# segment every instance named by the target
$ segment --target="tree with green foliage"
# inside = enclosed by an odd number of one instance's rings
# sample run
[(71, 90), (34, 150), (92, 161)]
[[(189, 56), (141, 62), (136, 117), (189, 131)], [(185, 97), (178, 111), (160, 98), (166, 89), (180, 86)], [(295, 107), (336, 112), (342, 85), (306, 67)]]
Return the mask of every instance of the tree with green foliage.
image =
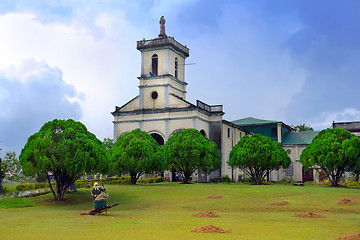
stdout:
[(119, 137), (114, 145), (111, 150), (111, 155), (110, 159), (111, 163), (112, 173), (116, 174), (120, 174), (124, 172), (129, 172), (131, 179), (131, 184), (136, 184), (137, 180), (145, 173), (151, 173), (154, 171), (163, 171), (166, 165), (158, 144), (151, 135), (146, 132), (139, 129), (136, 129), (131, 132), (124, 134)]
[(109, 138), (104, 138), (103, 142), (102, 142), (107, 151), (108, 151), (113, 147), (114, 143), (113, 144), (113, 139)]
[[(46, 175), (50, 188), (56, 201), (63, 201), (65, 193), (69, 186), (76, 181), (76, 179), (85, 173), (94, 173), (105, 172), (108, 170), (109, 164), (106, 151), (101, 141), (97, 139), (95, 135), (89, 132), (85, 126), (81, 122), (77, 122), (71, 119), (65, 120), (61, 120), (55, 119), (55, 120), (45, 123), (38, 132), (28, 138), (28, 141), (22, 150), (19, 158), (25, 175), (31, 176), (38, 175)], [(55, 192), (50, 183), (51, 178), (54, 178), (56, 183), (56, 190)]]
[(280, 143), (274, 141), (270, 138), (259, 134), (256, 134), (252, 136), (247, 135), (241, 138), (239, 142), (235, 145), (230, 153), (229, 161), (228, 163), (232, 168), (237, 167), (243, 171), (249, 176), (250, 176), (256, 185), (260, 185), (263, 181), (266, 174), (271, 172), (271, 171), (280, 169), (280, 167), (285, 168), (289, 167), (291, 160), (284, 149), (282, 147)]
[(310, 126), (308, 126), (304, 124), (300, 124), (296, 126), (292, 126), (290, 127), (294, 128), (295, 132), (303, 132), (310, 131), (314, 131), (314, 129)]
[(6, 152), (3, 163), (5, 167), (10, 174), (7, 178), (9, 180), (17, 181), (22, 180), (24, 180), (25, 177), (23, 173), (21, 165), (19, 160), (16, 156), (16, 154), (13, 150), (13, 152)]
[(2, 182), (5, 176), (5, 173), (6, 169), (4, 165), (2, 164), (2, 160), (0, 156), (0, 194), (3, 190)]
[(333, 187), (337, 186), (340, 179), (345, 171), (351, 171), (358, 168), (360, 164), (360, 141), (358, 137), (352, 134), (348, 130), (338, 128), (332, 129), (329, 128), (321, 131), (312, 141), (301, 154), (300, 159), (301, 163), (307, 168), (316, 166), (321, 168), (325, 172)]
[(166, 159), (171, 170), (176, 170), (180, 172), (184, 175), (183, 183), (189, 183), (190, 177), (195, 171), (199, 170), (203, 170), (207, 172), (217, 169), (219, 169), (221, 164), (220, 159), (220, 155), (217, 149), (217, 145), (206, 137), (202, 135), (198, 130), (194, 129), (183, 129), (179, 130), (173, 134), (162, 148)]

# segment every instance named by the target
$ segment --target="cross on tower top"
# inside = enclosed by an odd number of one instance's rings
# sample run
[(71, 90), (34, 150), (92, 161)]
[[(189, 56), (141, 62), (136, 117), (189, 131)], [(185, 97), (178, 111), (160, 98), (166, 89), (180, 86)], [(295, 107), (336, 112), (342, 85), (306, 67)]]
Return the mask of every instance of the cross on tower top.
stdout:
[(165, 25), (166, 21), (163, 15), (160, 19), (159, 23), (160, 25), (160, 32), (159, 37), (166, 37), (165, 29)]

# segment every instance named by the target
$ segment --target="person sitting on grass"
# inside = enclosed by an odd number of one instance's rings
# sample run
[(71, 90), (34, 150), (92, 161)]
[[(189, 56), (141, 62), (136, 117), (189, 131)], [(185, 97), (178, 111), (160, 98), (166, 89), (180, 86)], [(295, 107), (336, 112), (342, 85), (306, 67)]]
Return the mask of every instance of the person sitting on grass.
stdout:
[(99, 187), (98, 183), (96, 182), (95, 181), (94, 186), (92, 190), (91, 195), (92, 195), (94, 199), (100, 194), (102, 193), (100, 192), (107, 190), (104, 188)]

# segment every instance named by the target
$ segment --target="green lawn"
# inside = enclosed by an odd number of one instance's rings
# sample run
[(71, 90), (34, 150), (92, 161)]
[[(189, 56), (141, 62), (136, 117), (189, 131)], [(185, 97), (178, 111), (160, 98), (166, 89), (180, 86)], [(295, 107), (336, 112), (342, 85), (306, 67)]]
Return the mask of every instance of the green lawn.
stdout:
[[(34, 198), (34, 207), (8, 209), (0, 208), (0, 239), (87, 239), (179, 239), (289, 239), (327, 239), (334, 239), (340, 235), (360, 232), (360, 205), (350, 206), (336, 205), (337, 201), (344, 198), (349, 198), (360, 202), (360, 189), (335, 188), (320, 186), (264, 185), (260, 186), (231, 184), (197, 184), (185, 185), (174, 183), (162, 183), (158, 184), (129, 186), (108, 186), (108, 192), (110, 196), (107, 202), (111, 204), (116, 203), (121, 204), (110, 210), (107, 216), (100, 216), (80, 215), (81, 212), (92, 210), (92, 199), (90, 195), (90, 189), (81, 189), (77, 192), (66, 195), (67, 201), (61, 203), (51, 202), (51, 194)], [(232, 233), (219, 234), (203, 233), (194, 233), (190, 230), (210, 223), (225, 230), (231, 229)], [(217, 218), (196, 218), (191, 215), (203, 210), (212, 210), (221, 216)], [(303, 211), (310, 211), (325, 216), (325, 218), (297, 218), (292, 216)], [(270, 206), (269, 203), (283, 201), (291, 203), (285, 206)], [(223, 195), (222, 199), (206, 199), (205, 197), (212, 194)]]

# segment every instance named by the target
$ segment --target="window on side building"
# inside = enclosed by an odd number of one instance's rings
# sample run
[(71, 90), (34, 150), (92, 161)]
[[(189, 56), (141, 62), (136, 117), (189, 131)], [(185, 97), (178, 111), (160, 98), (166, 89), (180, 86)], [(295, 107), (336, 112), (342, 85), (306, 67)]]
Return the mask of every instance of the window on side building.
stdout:
[(228, 128), (228, 138), (231, 138), (231, 128)]

